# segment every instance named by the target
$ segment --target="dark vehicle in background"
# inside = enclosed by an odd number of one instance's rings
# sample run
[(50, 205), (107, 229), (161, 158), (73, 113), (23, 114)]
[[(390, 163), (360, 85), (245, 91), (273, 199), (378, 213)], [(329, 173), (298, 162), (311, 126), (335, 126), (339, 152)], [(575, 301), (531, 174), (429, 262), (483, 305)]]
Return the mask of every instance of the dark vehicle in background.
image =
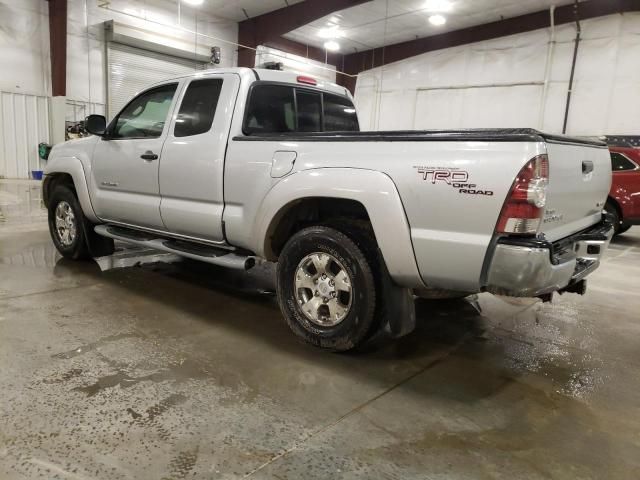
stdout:
[(612, 165), (612, 184), (605, 208), (609, 214), (613, 215), (616, 235), (622, 234), (634, 225), (640, 225), (640, 148), (609, 146)]

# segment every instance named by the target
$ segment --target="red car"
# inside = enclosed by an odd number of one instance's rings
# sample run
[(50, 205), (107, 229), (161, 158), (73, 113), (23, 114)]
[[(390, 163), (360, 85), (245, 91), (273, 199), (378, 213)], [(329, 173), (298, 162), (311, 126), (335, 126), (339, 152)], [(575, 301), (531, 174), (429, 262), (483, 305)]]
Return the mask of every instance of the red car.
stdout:
[(612, 184), (605, 208), (610, 214), (614, 216), (615, 234), (625, 233), (633, 225), (640, 225), (640, 148), (616, 147), (610, 146), (610, 150), (612, 165)]

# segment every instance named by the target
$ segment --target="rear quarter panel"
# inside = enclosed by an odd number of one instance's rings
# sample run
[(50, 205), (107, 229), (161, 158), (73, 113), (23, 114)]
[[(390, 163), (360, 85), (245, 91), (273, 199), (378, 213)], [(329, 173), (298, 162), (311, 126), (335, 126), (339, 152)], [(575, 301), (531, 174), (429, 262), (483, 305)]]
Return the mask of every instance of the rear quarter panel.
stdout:
[[(270, 177), (271, 161), (275, 151), (296, 151), (297, 157), (291, 175), (304, 170), (328, 168), (350, 168), (382, 172), (391, 178), (399, 194), (410, 225), (410, 236), (421, 277), (428, 286), (466, 291), (480, 290), (483, 264), (502, 205), (516, 175), (527, 161), (546, 150), (543, 142), (524, 142), (364, 141), (342, 142), (316, 141), (231, 141), (229, 146), (225, 171), (225, 220), (229, 242), (252, 248), (248, 243), (259, 243), (261, 239), (251, 239), (252, 223), (265, 196), (281, 180)], [(353, 189), (361, 189), (364, 183), (355, 175)], [(476, 187), (464, 189), (455, 183), (472, 184)], [(482, 190), (485, 194), (466, 193), (461, 190)], [(403, 235), (403, 232), (388, 232), (392, 235)], [(436, 180), (431, 171), (440, 173)]]

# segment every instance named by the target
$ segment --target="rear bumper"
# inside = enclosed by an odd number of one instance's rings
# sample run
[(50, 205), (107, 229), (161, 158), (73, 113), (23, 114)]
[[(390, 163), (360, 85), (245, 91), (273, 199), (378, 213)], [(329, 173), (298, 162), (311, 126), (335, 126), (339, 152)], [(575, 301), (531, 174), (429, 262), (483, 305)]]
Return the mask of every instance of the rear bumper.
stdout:
[(504, 237), (498, 240), (488, 271), (486, 291), (496, 294), (519, 297), (536, 297), (564, 289), (579, 282), (592, 272), (597, 269), (613, 235), (613, 226), (608, 220), (604, 218), (601, 222), (584, 231), (553, 243), (536, 239), (521, 239)]

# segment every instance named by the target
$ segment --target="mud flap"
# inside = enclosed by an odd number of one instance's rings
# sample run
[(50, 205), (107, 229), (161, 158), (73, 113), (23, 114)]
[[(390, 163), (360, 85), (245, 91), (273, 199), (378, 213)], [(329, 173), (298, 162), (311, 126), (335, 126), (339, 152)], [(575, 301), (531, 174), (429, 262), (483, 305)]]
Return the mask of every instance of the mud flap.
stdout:
[(84, 219), (83, 228), (89, 252), (92, 258), (107, 256), (113, 254), (115, 250), (114, 242), (113, 239), (99, 235), (94, 230), (94, 225), (86, 219)]
[(394, 283), (387, 269), (385, 262), (381, 261), (380, 269), (381, 297), (377, 311), (379, 325), (384, 332), (395, 339), (402, 337), (410, 333), (415, 329), (416, 323), (415, 303), (413, 293), (411, 289), (400, 287)]

